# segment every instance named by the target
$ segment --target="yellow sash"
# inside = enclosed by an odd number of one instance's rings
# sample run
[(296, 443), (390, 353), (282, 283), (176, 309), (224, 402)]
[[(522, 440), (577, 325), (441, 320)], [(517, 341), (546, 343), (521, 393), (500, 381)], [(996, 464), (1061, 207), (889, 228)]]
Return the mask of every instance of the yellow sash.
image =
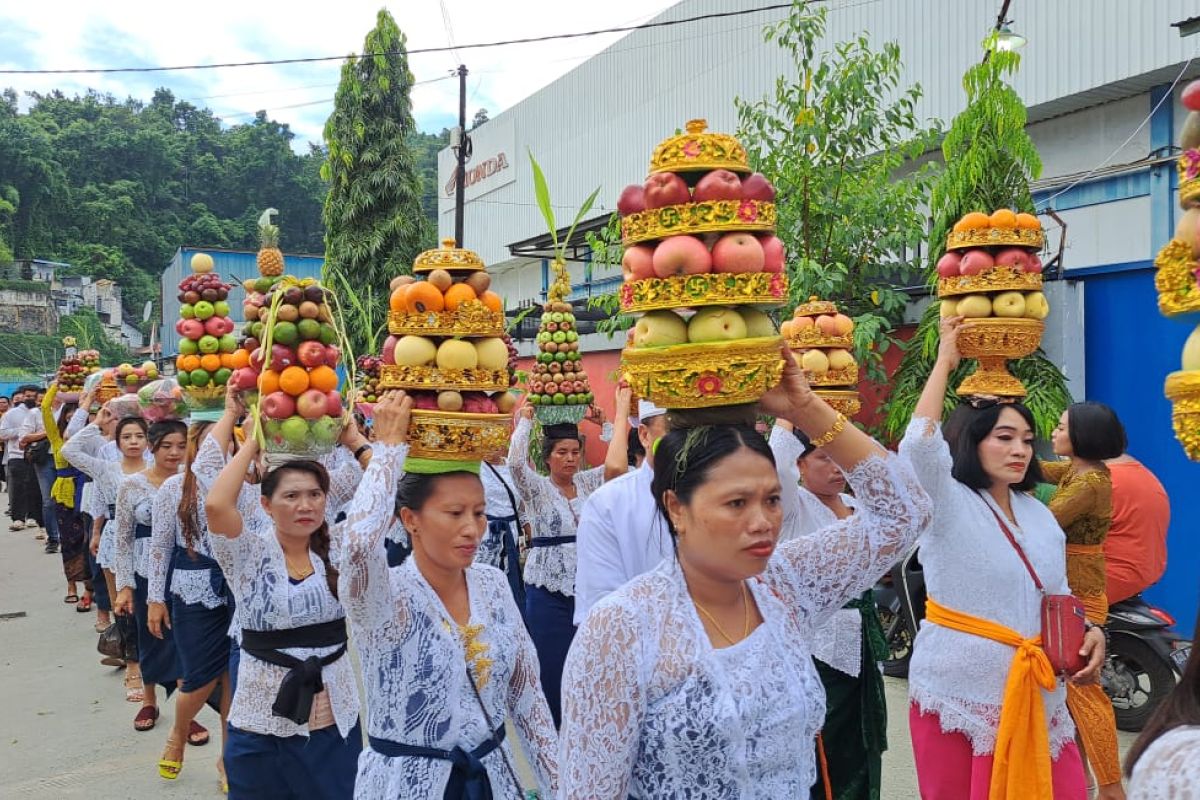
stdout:
[(927, 620), (943, 627), (978, 636), (1016, 648), (1006, 681), (989, 790), (989, 800), (1052, 800), (1053, 788), (1048, 733), (1041, 690), (1054, 690), (1056, 682), (1052, 667), (1043, 649), (1040, 635), (1027, 640), (1008, 627), (942, 606), (932, 598), (927, 598)]

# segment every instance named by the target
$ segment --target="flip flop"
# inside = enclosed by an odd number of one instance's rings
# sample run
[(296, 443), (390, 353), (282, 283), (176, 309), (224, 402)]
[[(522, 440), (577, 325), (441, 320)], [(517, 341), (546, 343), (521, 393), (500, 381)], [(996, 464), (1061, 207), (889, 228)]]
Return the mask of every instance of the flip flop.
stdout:
[(210, 738), (208, 730), (194, 720), (189, 723), (187, 742), (193, 746), (204, 746), (209, 742)]
[(153, 729), (160, 714), (159, 709), (155, 706), (142, 706), (134, 720), (134, 729), (142, 733)]
[(64, 597), (63, 604), (78, 604), (80, 601), (80, 597), (76, 594), (69, 594)]
[(86, 613), (90, 611), (93, 603), (92, 598), (85, 596), (80, 599), (75, 608), (78, 613)]

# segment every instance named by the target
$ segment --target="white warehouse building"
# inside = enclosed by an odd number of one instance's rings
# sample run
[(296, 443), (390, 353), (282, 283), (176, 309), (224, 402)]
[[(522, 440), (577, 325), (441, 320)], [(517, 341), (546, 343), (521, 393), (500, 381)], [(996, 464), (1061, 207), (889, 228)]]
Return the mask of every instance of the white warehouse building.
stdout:
[[(1174, 26), (1196, 15), (1196, 4), (1177, 0), (1053, 0), (1014, 0), (1009, 11), (1014, 29), (1028, 39), (1014, 86), (1028, 105), (1028, 130), (1044, 162), (1034, 197), (1067, 224), (1062, 279), (1047, 286), (1054, 310), (1048, 322), (1045, 349), (1066, 371), (1074, 397), (1112, 404), (1128, 427), (1131, 453), (1156, 472), (1173, 500), (1168, 573), (1148, 596), (1168, 608), (1188, 632), (1198, 604), (1194, 566), (1200, 550), (1190, 532), (1200, 529), (1200, 501), (1189, 487), (1200, 469), (1186, 460), (1174, 439), (1161, 381), (1177, 364), (1188, 327), (1158, 316), (1153, 285), (1153, 256), (1172, 236), (1178, 212), (1173, 154), (1185, 111), (1177, 100), (1184, 84), (1200, 74), (1200, 36), (1184, 38)], [(693, 118), (706, 118), (710, 131), (737, 132), (736, 97), (754, 101), (770, 93), (779, 75), (795, 77), (788, 54), (763, 39), (763, 28), (787, 15), (786, 8), (637, 30), (474, 131), (465, 193), (464, 246), (480, 252), (509, 308), (541, 300), (550, 278), (541, 237), (547, 233), (536, 204), (528, 152), (533, 152), (547, 175), (559, 225), (566, 225), (593, 188), (603, 187), (592, 217), (596, 225), (611, 215), (622, 186), (644, 180), (653, 147)], [(961, 75), (982, 57), (981, 42), (995, 23), (1000, 0), (834, 0), (824, 3), (829, 12), (825, 48), (867, 31), (874, 46), (896, 41), (906, 68), (901, 86), (919, 83), (924, 93), (917, 116), (949, 122), (966, 104)], [(619, 271), (599, 272), (583, 260), (571, 264), (574, 299), (611, 292), (620, 280)], [(454, 237), (453, 152), (447, 148), (439, 156), (439, 233)], [(754, 8), (753, 0), (683, 0), (655, 19), (663, 21)], [(622, 341), (591, 334), (584, 343), (591, 352), (618, 350)], [(1052, 250), (1059, 235), (1044, 216)]]

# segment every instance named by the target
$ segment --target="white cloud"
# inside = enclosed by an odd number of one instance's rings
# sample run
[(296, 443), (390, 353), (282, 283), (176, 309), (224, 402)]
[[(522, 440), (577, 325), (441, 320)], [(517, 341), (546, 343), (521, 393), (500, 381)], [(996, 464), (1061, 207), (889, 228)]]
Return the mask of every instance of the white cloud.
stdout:
[[(100, 4), (84, 0), (63, 0), (51, 3), (27, 4), (18, 12), (0, 10), (0, 69), (56, 69), (197, 64), (338, 55), (359, 50), (381, 4), (376, 0), (349, 0), (323, 5), (273, 0), (212, 0), (202, 5), (121, 0)], [(301, 148), (308, 141), (320, 141), (323, 124), (331, 109), (342, 62), (326, 62), (173, 72), (78, 75), (0, 75), (0, 86), (43, 93), (58, 89), (69, 95), (90, 89), (148, 100), (156, 87), (169, 87), (177, 97), (212, 109), (230, 125), (247, 121), (261, 108), (273, 118), (290, 124)], [(674, 3), (669, 0), (609, 0), (601, 4), (567, 0), (521, 0), (505, 3), (488, 0), (444, 0), (456, 45), (612, 27), (646, 21)], [(618, 33), (588, 38), (457, 52), (468, 68), (468, 117), (485, 107), (495, 116), (621, 37)], [(454, 53), (411, 54), (410, 67), (417, 81), (432, 81), (413, 88), (414, 114), (421, 129), (435, 132), (457, 120), (458, 80), (440, 80), (460, 62)], [(411, 0), (386, 4), (407, 37), (409, 49), (447, 46), (449, 37), (439, 0)]]

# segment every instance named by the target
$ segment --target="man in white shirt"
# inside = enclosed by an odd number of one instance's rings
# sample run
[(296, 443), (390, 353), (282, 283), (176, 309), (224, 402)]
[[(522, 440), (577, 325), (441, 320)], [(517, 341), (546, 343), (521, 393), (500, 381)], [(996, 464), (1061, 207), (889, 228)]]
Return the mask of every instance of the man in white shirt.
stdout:
[(673, 555), (673, 543), (654, 501), (651, 490), (653, 444), (667, 432), (666, 411), (642, 399), (638, 409), (637, 437), (648, 454), (640, 467), (604, 484), (587, 499), (581, 512), (577, 535), (577, 555), (574, 624), (579, 625), (598, 601), (630, 580), (654, 568), (666, 557)]
[(28, 526), (39, 527), (37, 519), (40, 513), (40, 495), (32, 466), (26, 462), (21, 441), (25, 424), (30, 414), (41, 414), (35, 407), (37, 388), (33, 386), (22, 386), (14, 393), (12, 406), (0, 420), (0, 440), (4, 441), (10, 508), (11, 530), (21, 530)]
[[(47, 535), (46, 552), (51, 554), (59, 551), (59, 533), (55, 502), (51, 492), (57, 476), (53, 453), (45, 442), (47, 436), (40, 401), (38, 405), (33, 409), (33, 413), (27, 414), (21, 429), (20, 443), (26, 451), (26, 462), (32, 469), (39, 495), (42, 525)], [(40, 453), (34, 458), (29, 458), (35, 451), (30, 449), (38, 442), (44, 442), (38, 448)], [(56, 400), (55, 404), (56, 408), (61, 408), (62, 402)]]

